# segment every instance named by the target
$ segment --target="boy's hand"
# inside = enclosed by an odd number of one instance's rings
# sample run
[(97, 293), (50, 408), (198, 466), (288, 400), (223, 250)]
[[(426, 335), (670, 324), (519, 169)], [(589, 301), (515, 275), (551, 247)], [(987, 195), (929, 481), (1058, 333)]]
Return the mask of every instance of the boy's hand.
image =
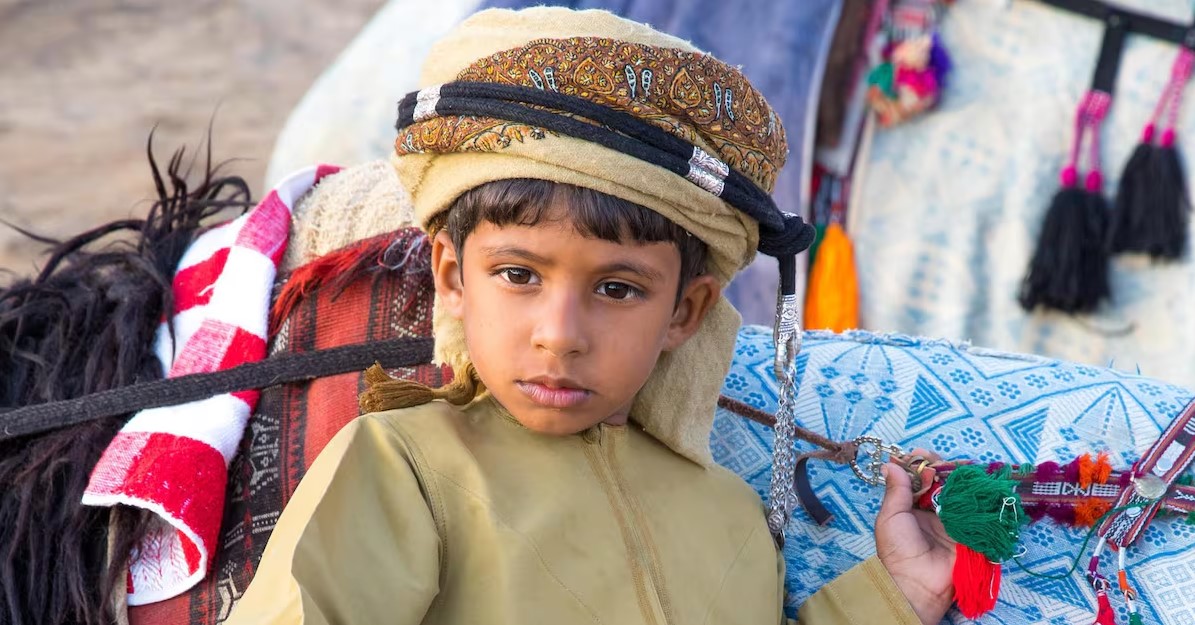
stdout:
[[(886, 490), (876, 523), (876, 539), (877, 555), (924, 625), (938, 625), (953, 602), (952, 569), (955, 556), (955, 544), (947, 535), (941, 522), (933, 512), (914, 509), (911, 477), (900, 466), (889, 463), (883, 467), (886, 484)], [(932, 460), (937, 458), (922, 450), (916, 450), (919, 454)]]

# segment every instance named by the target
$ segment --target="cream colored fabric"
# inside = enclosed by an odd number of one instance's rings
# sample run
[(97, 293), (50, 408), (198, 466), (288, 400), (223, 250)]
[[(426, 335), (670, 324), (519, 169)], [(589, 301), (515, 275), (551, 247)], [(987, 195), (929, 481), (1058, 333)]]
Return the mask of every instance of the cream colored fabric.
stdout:
[[(440, 401), (410, 409), (367, 415), (345, 427), (317, 459), (290, 501), (272, 535), (252, 584), (234, 609), (229, 624), (504, 624), (556, 623), (761, 625), (781, 623), (782, 570), (755, 493), (735, 475), (721, 468), (704, 468), (682, 459), (636, 427), (600, 425), (579, 435), (552, 438), (525, 430), (488, 397), (462, 410)], [(883, 567), (864, 565), (864, 573), (849, 573), (810, 601), (813, 618), (800, 621), (814, 625), (906, 623)]]
[(921, 621), (877, 557), (871, 557), (848, 571), (810, 597), (798, 612), (798, 622), (807, 625), (848, 624), (853, 625), (921, 625)]
[(280, 270), (284, 273), (360, 240), (416, 224), (409, 194), (400, 185), (393, 169), (386, 159), (369, 162), (345, 169), (327, 177), (300, 198), (294, 209), (290, 239)]
[(270, 539), (254, 581), (234, 610), (229, 624), (447, 624), (608, 623), (613, 625), (710, 623), (755, 625), (782, 623), (777, 557), (755, 492), (726, 469), (701, 467), (680, 457), (634, 426), (600, 425), (581, 434), (557, 438), (527, 431), (487, 396), (463, 410), (439, 401), (415, 408), (368, 415), (351, 423), (326, 447), (289, 502)]
[[(644, 206), (681, 225), (708, 244), (711, 251), (711, 272), (724, 283), (753, 259), (758, 240), (758, 225), (728, 204), (673, 173), (630, 156), (577, 139), (550, 134), (542, 139), (514, 143), (500, 152), (404, 155), (393, 160), (401, 182), (411, 195), (419, 221), (425, 225), (466, 190), (492, 180), (527, 177), (585, 186)], [(742, 319), (723, 298), (693, 340), (674, 352), (664, 355), (633, 406), (631, 417), (673, 450), (703, 465), (713, 464), (708, 445), (717, 396), (730, 364), (735, 333)], [(604, 11), (574, 11), (557, 8), (538, 7), (520, 11), (490, 10), (473, 15), (437, 44), (430, 53), (421, 78), (421, 87), (451, 81), (465, 66), (493, 52), (517, 47), (537, 39), (598, 36), (642, 44), (698, 51), (688, 43)], [(461, 324), (437, 308), (434, 319), (437, 360), (457, 364), (469, 358)]]

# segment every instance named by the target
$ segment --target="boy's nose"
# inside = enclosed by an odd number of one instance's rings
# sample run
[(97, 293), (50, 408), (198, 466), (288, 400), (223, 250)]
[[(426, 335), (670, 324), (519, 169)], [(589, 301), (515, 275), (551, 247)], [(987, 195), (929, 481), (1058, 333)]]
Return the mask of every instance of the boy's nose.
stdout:
[(578, 297), (568, 294), (558, 294), (553, 297), (545, 298), (544, 305), (535, 310), (536, 319), (532, 339), (535, 348), (549, 353), (559, 358), (583, 354), (588, 350), (589, 344), (584, 327), (582, 304)]

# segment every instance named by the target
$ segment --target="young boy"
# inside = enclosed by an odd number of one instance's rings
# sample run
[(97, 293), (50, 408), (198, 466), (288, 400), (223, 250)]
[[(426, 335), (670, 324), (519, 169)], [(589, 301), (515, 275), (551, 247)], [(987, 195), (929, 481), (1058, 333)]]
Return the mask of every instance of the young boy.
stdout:
[[(721, 287), (760, 248), (780, 256), (807, 244), (800, 221), (780, 216), (766, 195), (786, 154), (783, 130), (765, 101), (736, 70), (649, 28), (603, 12), (537, 8), (518, 12), (485, 11), (467, 20), (433, 49), (424, 71), (424, 90), (401, 105), (395, 167), (432, 239), (437, 356), (457, 371), (451, 386), (433, 390), (371, 373), (362, 405), (376, 411), (351, 423), (327, 446), (300, 485), (275, 529), (253, 582), (233, 613), (231, 623), (610, 623), (615, 624), (782, 623), (783, 567), (758, 498), (742, 480), (713, 464), (707, 448), (714, 408), (730, 359), (739, 318), (720, 296)], [(908, 475), (893, 470), (877, 527), (878, 559), (869, 560), (826, 587), (801, 609), (801, 623), (938, 623), (950, 602), (950, 549), (934, 519), (913, 514)]]

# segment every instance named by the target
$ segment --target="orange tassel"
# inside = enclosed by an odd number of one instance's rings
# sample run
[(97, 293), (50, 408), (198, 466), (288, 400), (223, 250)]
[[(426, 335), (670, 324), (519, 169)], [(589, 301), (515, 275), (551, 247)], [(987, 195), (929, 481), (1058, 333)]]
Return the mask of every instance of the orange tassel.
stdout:
[(843, 227), (837, 223), (831, 223), (826, 229), (824, 237), (819, 247), (816, 260), (810, 273), (805, 308), (807, 329), (827, 329), (839, 332), (859, 327), (859, 293), (856, 269), (851, 243)]
[(1090, 453), (1087, 453), (1078, 458), (1079, 476), (1078, 480), (1081, 487), (1088, 488), (1092, 483), (1094, 478), (1096, 467), (1096, 461), (1092, 457)]
[(953, 581), (955, 589), (955, 601), (961, 613), (968, 619), (976, 619), (991, 610), (996, 604), (1001, 581), (1001, 566), (991, 562), (982, 554), (960, 543), (956, 547), (956, 558), (953, 570)]
[(1093, 471), (1093, 481), (1100, 484), (1106, 484), (1111, 476), (1113, 469), (1109, 457), (1109, 453), (1107, 451), (1099, 453), (1096, 465)]
[(1111, 504), (1106, 501), (1094, 498), (1088, 498), (1075, 506), (1075, 526), (1080, 527), (1088, 527), (1092, 526), (1104, 516), (1111, 508)]
[(1109, 458), (1109, 454), (1105, 451), (1100, 453), (1097, 458), (1093, 459), (1090, 453), (1085, 454), (1078, 459), (1079, 473), (1079, 483), (1084, 489), (1094, 483), (1105, 484), (1111, 476), (1112, 468)]

